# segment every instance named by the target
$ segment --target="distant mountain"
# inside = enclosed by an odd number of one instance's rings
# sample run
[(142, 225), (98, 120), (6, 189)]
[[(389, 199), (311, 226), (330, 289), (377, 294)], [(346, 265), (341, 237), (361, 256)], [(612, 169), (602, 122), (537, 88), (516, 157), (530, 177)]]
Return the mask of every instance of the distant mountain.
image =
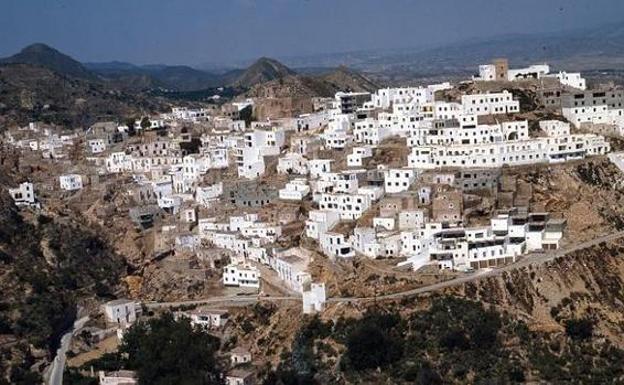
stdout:
[(624, 21), (595, 28), (583, 29), (550, 33), (518, 34), (467, 40), (456, 43), (430, 47), (378, 50), (369, 50), (288, 58), (285, 63), (295, 68), (303, 66), (309, 67), (346, 65), (357, 70), (379, 74), (407, 73), (411, 75), (421, 75), (475, 72), (478, 64), (485, 63), (496, 57), (507, 57), (510, 61), (510, 65), (515, 66), (541, 62), (546, 62), (561, 68), (578, 71), (600, 68), (618, 68), (624, 66)]
[(7, 58), (0, 59), (0, 64), (14, 63), (27, 64), (39, 66), (49, 69), (61, 75), (87, 79), (95, 79), (94, 74), (87, 70), (81, 63), (51, 47), (41, 43), (36, 43), (26, 47), (16, 54)]
[(378, 89), (379, 85), (361, 74), (345, 67), (340, 67), (331, 71), (318, 75), (289, 75), (255, 85), (247, 92), (247, 96), (254, 97), (313, 97), (317, 96), (326, 97), (330, 97), (339, 91), (366, 91), (370, 92)]
[(118, 61), (112, 61), (110, 62), (91, 62), (83, 63), (83, 66), (89, 70), (95, 72), (104, 72), (127, 71), (131, 71), (139, 69), (139, 67), (131, 63)]
[(234, 86), (246, 88), (252, 87), (255, 85), (282, 78), (291, 75), (297, 74), (292, 70), (276, 60), (264, 57), (262, 57), (254, 63), (243, 72), (238, 77), (232, 84)]
[(118, 83), (122, 86), (129, 83), (144, 88), (163, 88), (178, 91), (190, 91), (209, 88), (222, 85), (221, 76), (198, 70), (188, 66), (149, 65), (139, 66), (123, 62), (109, 62), (105, 63), (88, 63), (84, 65), (89, 69), (107, 80)]
[(377, 83), (369, 79), (360, 73), (344, 66), (341, 66), (333, 71), (320, 75), (320, 80), (328, 83), (339, 90), (359, 92), (363, 91), (368, 92), (375, 92), (380, 87)]
[(173, 66), (153, 67), (145, 66), (140, 68), (152, 77), (160, 84), (166, 88), (174, 89), (180, 91), (188, 91), (209, 88), (222, 85), (220, 76), (186, 66)]

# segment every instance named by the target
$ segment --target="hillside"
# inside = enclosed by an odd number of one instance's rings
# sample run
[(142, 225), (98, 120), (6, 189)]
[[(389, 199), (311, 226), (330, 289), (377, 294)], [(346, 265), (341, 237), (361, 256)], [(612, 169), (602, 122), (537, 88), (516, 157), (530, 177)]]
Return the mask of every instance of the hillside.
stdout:
[(319, 79), (338, 90), (360, 92), (374, 92), (381, 86), (365, 76), (361, 73), (343, 66), (340, 66), (335, 70), (319, 76)]
[(27, 46), (18, 53), (12, 56), (6, 58), (0, 59), (0, 64), (8, 64), (12, 63), (27, 64), (44, 67), (64, 76), (74, 77), (91, 80), (95, 79), (95, 75), (87, 70), (81, 63), (51, 47), (41, 43), (38, 43)]
[(6, 378), (13, 384), (27, 385), (41, 383), (36, 374), (53, 355), (63, 332), (73, 321), (76, 315), (76, 305), (84, 298), (110, 297), (115, 288), (119, 277), (125, 269), (124, 259), (113, 253), (104, 240), (98, 236), (96, 231), (73, 219), (50, 216), (44, 214), (34, 215), (18, 211), (4, 188), (0, 188), (0, 284), (3, 289), (3, 297), (0, 303), (0, 332), (3, 342), (0, 349), (3, 358), (0, 367), (0, 384)]
[(274, 59), (264, 57), (259, 59), (238, 76), (232, 83), (231, 85), (237, 87), (249, 88), (259, 84), (290, 76), (295, 75), (294, 71)]
[(100, 63), (89, 63), (85, 66), (107, 81), (123, 87), (128, 81), (145, 89), (162, 88), (180, 92), (196, 91), (225, 86), (246, 89), (258, 84), (293, 75), (296, 73), (277, 61), (269, 58), (261, 58), (247, 68), (243, 69), (235, 69), (217, 74), (183, 65), (172, 66), (168, 65), (150, 65), (136, 66), (132, 64), (120, 62)]
[[(130, 94), (153, 90), (180, 93), (196, 92), (205, 90), (213, 93), (216, 87), (226, 87), (237, 90), (248, 91), (249, 96), (331, 96), (339, 90), (372, 91), (378, 88), (374, 82), (360, 74), (343, 66), (329, 72), (325, 69), (317, 69), (307, 75), (300, 75), (275, 59), (262, 57), (245, 69), (235, 69), (218, 73), (214, 73), (182, 65), (136, 65), (124, 62), (82, 63), (44, 44), (32, 44), (13, 56), (0, 60), (4, 64), (26, 64), (48, 70), (67, 79), (72, 79), (71, 84), (76, 79), (93, 82), (92, 89), (102, 89), (117, 90)], [(29, 72), (35, 71), (23, 66), (13, 68), (13, 73), (18, 79), (30, 77)], [(50, 78), (43, 73), (41, 88), (47, 88)], [(18, 74), (17, 68), (26, 70), (25, 74)], [(30, 87), (25, 87), (26, 92), (30, 92)]]
[(113, 62), (109, 63), (92, 63), (86, 64), (87, 68), (96, 73), (103, 79), (112, 84), (123, 88), (129, 82), (135, 87), (141, 89), (148, 89), (161, 88), (178, 91), (191, 91), (219, 86), (223, 85), (221, 76), (213, 74), (186, 66), (147, 65), (143, 66), (136, 66), (130, 63)]
[(9, 124), (25, 124), (31, 121), (42, 121), (65, 125), (69, 128), (85, 127), (100, 119), (114, 119), (133, 114), (155, 110), (158, 106), (157, 101), (148, 99), (142, 96), (124, 92), (109, 88), (102, 83), (84, 79), (67, 77), (42, 67), (25, 64), (6, 64), (0, 66), (0, 123)]
[(274, 80), (258, 84), (251, 88), (245, 95), (252, 97), (298, 97), (302, 96), (311, 97), (332, 97), (337, 91), (366, 91), (371, 92), (378, 89), (379, 85), (362, 75), (345, 67), (341, 67), (331, 72), (315, 76), (291, 75)]

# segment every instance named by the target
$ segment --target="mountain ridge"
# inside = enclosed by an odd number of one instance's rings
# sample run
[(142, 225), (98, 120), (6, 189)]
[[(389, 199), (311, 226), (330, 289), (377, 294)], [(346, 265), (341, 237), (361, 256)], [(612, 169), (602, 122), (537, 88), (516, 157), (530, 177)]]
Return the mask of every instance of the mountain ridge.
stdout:
[(65, 54), (43, 43), (34, 43), (23, 48), (20, 52), (8, 57), (0, 59), (0, 64), (27, 64), (41, 66), (52, 70), (62, 75), (86, 79), (94, 79), (95, 75), (86, 69), (80, 62)]

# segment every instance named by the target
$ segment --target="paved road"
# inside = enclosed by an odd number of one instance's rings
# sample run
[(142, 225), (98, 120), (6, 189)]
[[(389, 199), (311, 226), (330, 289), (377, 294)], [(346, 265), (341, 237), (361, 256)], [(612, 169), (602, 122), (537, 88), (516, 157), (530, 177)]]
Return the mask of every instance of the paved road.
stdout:
[(78, 330), (82, 329), (82, 328), (89, 319), (87, 315), (74, 322), (73, 328), (63, 336), (55, 358), (52, 363), (48, 372), (49, 376), (46, 383), (49, 385), (62, 385), (63, 381), (63, 373), (65, 368), (66, 358), (66, 353), (69, 348), (72, 338)]
[[(599, 237), (570, 247), (549, 252), (528, 254), (517, 262), (498, 268), (480, 270), (472, 274), (429, 285), (410, 290), (395, 293), (379, 295), (375, 297), (334, 297), (328, 298), (327, 302), (334, 303), (347, 303), (399, 299), (425, 293), (439, 290), (490, 277), (498, 276), (506, 272), (533, 264), (541, 264), (571, 253), (606, 242), (624, 238), (624, 231)], [(144, 303), (149, 308), (174, 307), (188, 305), (200, 305), (209, 304), (227, 307), (232, 306), (243, 306), (253, 304), (260, 301), (270, 301), (274, 302), (287, 301), (301, 301), (301, 297), (293, 296), (274, 297), (248, 296), (227, 296), (223, 297), (214, 297), (210, 299), (174, 302), (160, 302)]]
[(408, 297), (420, 294), (439, 290), (490, 277), (499, 276), (505, 272), (528, 266), (532, 264), (541, 264), (574, 252), (580, 250), (597, 245), (601, 243), (616, 240), (624, 237), (624, 231), (622, 231), (597, 238), (575, 245), (571, 247), (550, 252), (528, 254), (517, 262), (498, 268), (487, 270), (478, 271), (472, 274), (406, 291), (396, 293), (381, 295), (374, 297), (339, 297), (329, 298), (327, 302), (361, 302), (374, 300), (397, 299)]
[(301, 301), (301, 297), (295, 296), (285, 296), (281, 297), (273, 296), (259, 296), (231, 296), (213, 297), (209, 299), (194, 300), (170, 302), (144, 302), (143, 305), (149, 309), (186, 306), (193, 305), (209, 305), (229, 307), (232, 306), (246, 306), (261, 301), (270, 301), (274, 302), (287, 301)]

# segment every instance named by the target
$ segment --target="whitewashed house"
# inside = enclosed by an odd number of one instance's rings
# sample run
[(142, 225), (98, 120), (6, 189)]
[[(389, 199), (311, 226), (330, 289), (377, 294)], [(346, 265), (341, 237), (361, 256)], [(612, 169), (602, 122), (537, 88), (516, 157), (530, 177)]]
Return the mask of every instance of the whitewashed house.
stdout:
[(320, 243), (320, 247), (324, 254), (331, 258), (348, 258), (354, 256), (354, 251), (350, 243), (344, 234), (329, 231), (321, 234), (319, 242)]
[(102, 371), (98, 371), (98, 377), (99, 385), (133, 385), (138, 384), (138, 376), (135, 371), (123, 370), (108, 372)]
[(116, 299), (108, 302), (103, 305), (103, 311), (107, 322), (122, 325), (129, 325), (135, 322), (137, 318), (137, 305), (134, 301), (126, 299)]
[(219, 309), (199, 308), (182, 314), (189, 318), (192, 326), (207, 329), (217, 329), (221, 328), (225, 326), (229, 319), (229, 313), (227, 310)]
[(280, 174), (291, 174), (308, 175), (308, 160), (301, 155), (297, 153), (288, 153), (278, 159), (277, 172)]
[(83, 188), (83, 184), (81, 175), (77, 174), (69, 174), (67, 175), (63, 175), (59, 177), (60, 188), (67, 191), (74, 191), (79, 190)]
[(9, 194), (12, 198), (16, 206), (33, 206), (37, 204), (33, 184), (29, 182), (24, 182), (19, 185), (19, 187), (10, 189), (8, 190)]
[(330, 231), (333, 227), (339, 223), (340, 219), (340, 215), (337, 211), (323, 210), (311, 210), (309, 213), (309, 218), (306, 222), (306, 236), (320, 241), (320, 236), (324, 233)]
[(384, 185), (386, 193), (397, 193), (407, 191), (412, 184), (416, 179), (416, 171), (412, 169), (389, 169), (384, 171)]
[(287, 183), (284, 188), (279, 190), (279, 198), (283, 200), (293, 200), (300, 201), (304, 198), (310, 194), (310, 187), (307, 183), (307, 180), (304, 178), (299, 178)]
[(371, 203), (369, 195), (334, 193), (336, 194), (325, 193), (320, 196), (319, 209), (324, 210), (335, 211), (339, 213), (341, 219), (346, 220), (355, 220), (362, 216), (365, 211), (370, 207)]
[(223, 268), (223, 284), (226, 286), (247, 287), (259, 289), (260, 285), (260, 271), (256, 268), (249, 264), (229, 264)]
[(327, 299), (325, 285), (324, 283), (311, 283), (309, 288), (305, 288), (302, 294), (303, 308), (303, 314), (311, 314), (315, 313), (320, 312), (324, 309), (325, 303)]
[(330, 159), (311, 159), (308, 163), (309, 168), (310, 172), (310, 178), (314, 179), (325, 173), (331, 172), (331, 163), (334, 161)]

